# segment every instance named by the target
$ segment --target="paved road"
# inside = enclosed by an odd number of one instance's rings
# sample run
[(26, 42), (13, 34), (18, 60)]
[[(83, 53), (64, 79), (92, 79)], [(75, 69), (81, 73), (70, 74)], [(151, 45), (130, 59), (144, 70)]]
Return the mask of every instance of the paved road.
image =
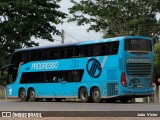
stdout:
[[(149, 114), (152, 113), (158, 114), (158, 117), (154, 117), (154, 119), (158, 120), (160, 116), (160, 103), (83, 103), (71, 101), (59, 102), (46, 102), (42, 101), (38, 102), (22, 102), (18, 99), (15, 100), (11, 99), (7, 100), (1, 99), (0, 102), (0, 112), (8, 111), (13, 113), (14, 112), (18, 111), (19, 112), (27, 112), (25, 111), (32, 112), (38, 112), (42, 113), (42, 117), (43, 117), (48, 120), (52, 120), (52, 117), (56, 117), (56, 119), (61, 120), (63, 119), (68, 120), (75, 120), (75, 116), (76, 117), (78, 117), (76, 119), (81, 119), (82, 116), (84, 120), (91, 120), (88, 118), (92, 118), (92, 120), (100, 120), (98, 119), (105, 120), (127, 120), (132, 118), (133, 116), (132, 120), (151, 120), (153, 117), (149, 116), (148, 118), (147, 114), (149, 110)], [(138, 112), (146, 115), (145, 117), (137, 117)], [(4, 120), (8, 120), (9, 119), (1, 118), (0, 119)], [(17, 120), (15, 119), (17, 118), (13, 118), (9, 120)], [(134, 113), (133, 113), (129, 113), (134, 111), (138, 111)], [(85, 111), (90, 111), (88, 112), (83, 112)], [(42, 111), (46, 111), (47, 112), (42, 112)], [(131, 118), (129, 115), (131, 114)], [(73, 112), (76, 111), (78, 112)], [(119, 112), (122, 111), (124, 112)], [(48, 117), (50, 118), (45, 118)], [(40, 119), (43, 120), (45, 119)]]
[(0, 111), (160, 111), (160, 103), (83, 103), (70, 101), (60, 102), (46, 102), (42, 101), (38, 102), (22, 102), (18, 99), (15, 100), (11, 99), (7, 100), (1, 99), (0, 102)]

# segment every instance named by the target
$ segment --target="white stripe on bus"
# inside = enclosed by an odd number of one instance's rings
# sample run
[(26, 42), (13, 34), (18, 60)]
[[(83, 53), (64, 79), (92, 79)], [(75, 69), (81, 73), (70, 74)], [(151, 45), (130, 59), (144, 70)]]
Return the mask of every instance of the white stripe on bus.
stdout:
[(97, 56), (96, 59), (99, 60), (100, 56)]
[(103, 68), (105, 64), (108, 57), (109, 56), (105, 56), (102, 63), (101, 67)]

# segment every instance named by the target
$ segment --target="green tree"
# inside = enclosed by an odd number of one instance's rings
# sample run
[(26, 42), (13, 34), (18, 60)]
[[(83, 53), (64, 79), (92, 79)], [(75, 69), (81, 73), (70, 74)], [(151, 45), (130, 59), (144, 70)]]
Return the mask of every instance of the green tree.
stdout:
[(0, 46), (1, 52), (0, 50), (0, 55), (2, 55), (1, 59), (5, 59), (7, 55), (11, 53), (17, 49), (25, 47), (37, 46), (38, 44), (31, 40), (31, 37), (46, 39), (50, 41), (54, 41), (53, 37), (51, 36), (55, 34), (60, 35), (60, 32), (56, 29), (55, 25), (61, 23), (64, 18), (66, 18), (66, 14), (58, 10), (60, 7), (58, 3), (62, 0), (0, 0)]
[(5, 74), (2, 76), (0, 76), (0, 86), (6, 86), (7, 85), (6, 80), (7, 82), (7, 73), (3, 73)]
[(72, 18), (68, 21), (77, 21), (78, 25), (90, 24), (89, 30), (99, 31), (103, 32), (105, 37), (115, 36), (128, 35), (141, 35), (153, 37), (157, 36), (157, 35), (159, 31), (158, 21), (156, 19), (156, 15), (160, 10), (160, 0), (151, 0), (153, 1), (147, 0), (80, 0), (80, 2), (76, 2), (75, 0), (71, 0), (72, 4), (73, 2), (74, 4), (72, 8), (70, 8), (70, 13), (73, 14)]
[(154, 46), (154, 75), (156, 79), (160, 77), (160, 43), (156, 43)]

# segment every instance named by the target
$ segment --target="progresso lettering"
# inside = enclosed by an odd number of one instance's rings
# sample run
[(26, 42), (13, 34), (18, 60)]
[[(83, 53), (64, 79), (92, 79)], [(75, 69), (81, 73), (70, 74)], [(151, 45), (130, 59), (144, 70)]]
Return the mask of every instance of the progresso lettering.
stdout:
[(32, 70), (44, 70), (53, 69), (57, 69), (58, 67), (58, 62), (48, 62), (46, 63), (33, 63), (32, 66)]
[(151, 63), (151, 59), (127, 59), (127, 63)]

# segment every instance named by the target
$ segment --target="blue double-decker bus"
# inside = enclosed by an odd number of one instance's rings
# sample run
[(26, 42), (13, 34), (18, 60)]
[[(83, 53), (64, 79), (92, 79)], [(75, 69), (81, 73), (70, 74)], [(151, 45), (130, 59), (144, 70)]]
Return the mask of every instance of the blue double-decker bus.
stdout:
[(21, 101), (36, 101), (39, 99), (45, 99), (50, 102), (53, 98), (57, 101), (68, 98), (79, 98), (83, 102), (92, 102), (99, 103), (102, 99), (115, 100), (119, 100), (122, 102), (127, 102), (133, 98), (151, 96), (153, 92), (152, 82), (153, 68), (153, 62), (152, 41), (150, 38), (141, 36), (122, 36), (124, 37), (119, 37), (87, 41), (82, 42), (63, 45), (50, 46), (44, 47), (38, 47), (21, 49), (14, 52), (10, 60), (9, 65), (2, 67), (1, 72), (6, 68), (8, 68), (7, 95), (8, 98), (21, 98)]

